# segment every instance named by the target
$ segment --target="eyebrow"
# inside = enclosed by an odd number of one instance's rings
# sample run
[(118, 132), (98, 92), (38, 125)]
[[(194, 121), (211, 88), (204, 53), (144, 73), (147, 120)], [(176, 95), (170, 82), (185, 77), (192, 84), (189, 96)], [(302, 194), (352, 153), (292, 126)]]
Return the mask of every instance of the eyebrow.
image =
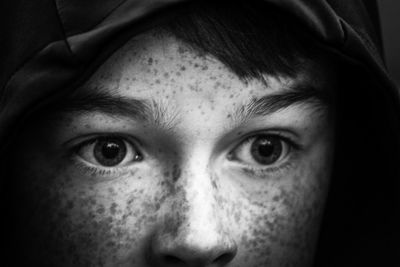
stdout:
[[(146, 100), (116, 95), (99, 90), (91, 91), (82, 90), (70, 96), (65, 99), (55, 107), (56, 111), (65, 112), (76, 112), (80, 113), (97, 112), (103, 113), (115, 117), (122, 116), (131, 118), (140, 121), (151, 123), (161, 127), (170, 128), (175, 124), (178, 116), (177, 112), (169, 107), (164, 103), (154, 100)], [(329, 107), (332, 102), (332, 97), (329, 91), (318, 88), (308, 85), (297, 85), (286, 89), (278, 93), (266, 95), (260, 98), (255, 98), (235, 109), (231, 118), (236, 122), (243, 122), (251, 118), (259, 116), (267, 116), (281, 110), (297, 104), (304, 104), (316, 110), (324, 110)]]
[(60, 104), (60, 102), (54, 109), (59, 112), (66, 113), (70, 112), (83, 113), (97, 112), (106, 114), (113, 117), (128, 117), (136, 120), (154, 124), (160, 126), (171, 128), (177, 117), (177, 113), (170, 110), (165, 103), (161, 103), (154, 100), (146, 100), (110, 94), (100, 90), (87, 92), (85, 89), (81, 91), (71, 95)]
[(288, 88), (287, 88), (278, 93), (267, 95), (260, 98), (254, 98), (249, 102), (239, 107), (233, 112), (234, 116), (233, 117), (235, 121), (242, 122), (254, 117), (261, 116), (267, 116), (294, 105), (305, 105), (309, 108), (312, 108), (314, 112), (327, 110), (332, 105), (333, 101), (332, 92), (306, 84), (298, 84)]

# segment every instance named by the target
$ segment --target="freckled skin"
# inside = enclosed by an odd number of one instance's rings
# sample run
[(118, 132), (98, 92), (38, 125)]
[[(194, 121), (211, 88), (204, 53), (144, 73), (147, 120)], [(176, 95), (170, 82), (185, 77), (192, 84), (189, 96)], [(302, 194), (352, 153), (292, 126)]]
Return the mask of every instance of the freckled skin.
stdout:
[[(332, 122), (329, 116), (318, 116), (310, 119), (311, 115), (302, 109), (288, 110), (245, 126), (235, 132), (231, 122), (233, 108), (249, 100), (279, 91), (281, 87), (312, 76), (313, 68), (305, 69), (296, 79), (267, 77), (269, 87), (258, 81), (244, 82), (215, 59), (192, 50), (172, 37), (149, 33), (134, 38), (103, 64), (87, 83), (87, 88), (100, 87), (122, 96), (156, 100), (167, 105), (164, 116), (174, 119), (165, 129), (157, 129), (151, 124), (137, 130), (139, 123), (126, 120), (123, 131), (132, 131), (137, 139), (143, 139), (145, 154), (143, 161), (119, 173), (100, 177), (87, 172), (64, 152), (60, 142), (80, 132), (96, 132), (98, 125), (113, 125), (118, 123), (114, 119), (95, 116), (87, 123), (64, 117), (49, 127), (48, 123), (23, 131), (31, 138), (50, 135), (47, 141), (31, 143), (25, 135), (18, 147), (15, 158), (19, 163), (13, 172), (24, 182), (19, 191), (22, 200), (20, 224), (24, 225), (20, 235), (21, 252), (30, 263), (39, 263), (43, 266), (176, 266), (271, 266), (311, 266), (319, 224), (329, 183), (333, 147)], [(288, 167), (262, 174), (243, 169), (228, 161), (226, 155), (232, 148), (232, 144), (217, 146), (233, 131), (234, 140), (260, 127), (267, 128), (289, 120), (304, 137), (305, 148)], [(169, 131), (166, 139), (158, 138), (162, 131)]]

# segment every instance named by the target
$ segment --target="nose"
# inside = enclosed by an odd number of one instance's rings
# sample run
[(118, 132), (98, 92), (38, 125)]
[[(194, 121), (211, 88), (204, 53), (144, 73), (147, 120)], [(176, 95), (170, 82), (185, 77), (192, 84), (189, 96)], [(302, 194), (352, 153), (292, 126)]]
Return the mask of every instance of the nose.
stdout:
[(200, 170), (190, 176), (183, 173), (181, 179), (176, 185), (175, 194), (156, 232), (152, 238), (150, 252), (149, 256), (153, 266), (199, 266), (224, 266), (233, 260), (237, 252), (237, 246), (228, 225), (224, 225), (227, 221), (223, 214), (221, 205), (218, 205), (215, 195), (217, 190), (212, 186), (212, 182), (209, 175), (201, 175)]
[[(228, 244), (220, 240), (210, 243), (201, 245), (194, 240), (184, 239), (174, 240), (174, 242), (170, 242), (166, 240), (158, 240), (153, 243), (152, 260), (154, 266), (183, 266), (187, 267), (196, 266), (200, 267), (203, 266), (226, 266), (235, 257), (237, 249), (235, 245)], [(204, 240), (201, 241), (203, 244)]]

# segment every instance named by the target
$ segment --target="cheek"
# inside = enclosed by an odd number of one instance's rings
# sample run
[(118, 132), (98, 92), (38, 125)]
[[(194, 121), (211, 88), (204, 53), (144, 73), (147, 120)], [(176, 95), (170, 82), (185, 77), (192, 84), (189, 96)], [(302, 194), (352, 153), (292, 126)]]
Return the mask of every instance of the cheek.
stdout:
[(328, 184), (326, 174), (314, 168), (309, 167), (274, 181), (265, 181), (262, 186), (257, 186), (257, 190), (242, 192), (240, 205), (235, 204), (233, 214), (237, 214), (233, 220), (236, 224), (240, 246), (238, 257), (247, 262), (254, 262), (254, 266), (310, 266), (313, 258), (313, 254)]
[[(146, 237), (153, 227), (162, 199), (167, 194), (161, 185), (150, 185), (140, 181), (146, 179), (156, 181), (161, 179), (154, 177), (147, 177), (142, 173), (140, 179), (138, 176), (126, 177), (109, 182), (92, 184), (81, 182), (86, 177), (70, 177), (65, 169), (61, 168), (47, 169), (29, 168), (18, 176), (24, 179), (24, 186), (21, 190), (24, 200), (21, 208), (25, 215), (20, 223), (24, 233), (20, 235), (25, 249), (33, 261), (53, 263), (58, 262), (64, 262), (64, 266), (99, 266), (125, 262), (132, 262), (141, 258), (136, 256), (143, 253)], [(32, 166), (44, 166), (43, 165), (35, 164)], [(151, 172), (148, 176), (155, 176)]]

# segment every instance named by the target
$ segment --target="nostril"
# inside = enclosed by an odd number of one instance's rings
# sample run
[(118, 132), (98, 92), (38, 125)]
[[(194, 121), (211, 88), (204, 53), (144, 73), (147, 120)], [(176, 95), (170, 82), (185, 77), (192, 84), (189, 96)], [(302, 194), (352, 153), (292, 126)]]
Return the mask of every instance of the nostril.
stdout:
[(221, 238), (207, 238), (204, 233), (202, 236), (196, 235), (196, 238), (184, 236), (180, 238), (172, 238), (168, 235), (163, 235), (157, 234), (152, 240), (148, 252), (148, 261), (150, 265), (159, 267), (164, 266), (176, 267), (180, 266), (184, 267), (203, 266), (228, 266), (236, 256), (238, 248), (235, 241), (228, 236), (221, 236)]
[(179, 258), (172, 255), (165, 255), (163, 258), (164, 261), (162, 261), (168, 265), (179, 265), (184, 263), (184, 261), (183, 261)]
[(228, 263), (234, 258), (236, 253), (225, 253), (216, 258), (213, 262), (213, 264), (224, 265)]

